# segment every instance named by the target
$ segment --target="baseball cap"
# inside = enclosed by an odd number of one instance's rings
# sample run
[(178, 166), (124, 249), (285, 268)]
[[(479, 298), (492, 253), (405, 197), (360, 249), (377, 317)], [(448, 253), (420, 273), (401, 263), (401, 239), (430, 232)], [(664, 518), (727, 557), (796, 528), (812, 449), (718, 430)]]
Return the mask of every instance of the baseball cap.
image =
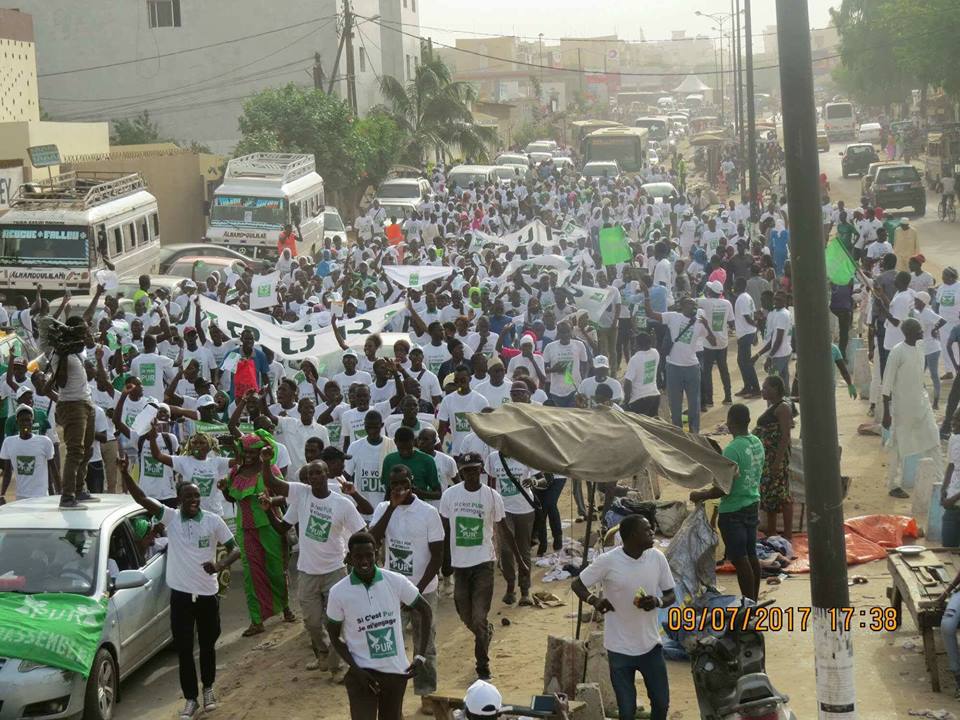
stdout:
[(502, 696), (495, 686), (483, 680), (477, 680), (468, 689), (464, 697), (464, 706), (472, 715), (495, 717), (502, 708)]
[(197, 398), (196, 404), (198, 408), (209, 406), (215, 404), (213, 397), (209, 394), (205, 394)]
[(350, 348), (342, 352), (342, 358), (351, 357), (358, 358), (358, 354), (355, 349)]
[[(30, 406), (25, 404), (21, 404), (17, 406), (15, 414), (18, 415), (22, 412), (29, 412), (32, 416), (34, 413), (34, 409)], [(476, 456), (479, 458), (479, 455)]]
[(709, 281), (706, 285), (711, 291), (717, 294), (722, 294), (723, 290), (723, 285), (719, 281), (713, 280), (715, 281)]
[(462, 469), (470, 467), (482, 467), (483, 463), (483, 460), (480, 454), (476, 452), (467, 452), (460, 456), (458, 462), (458, 466)]
[(522, 345), (526, 344), (533, 346), (534, 344), (534, 339), (528, 334), (524, 334), (520, 339), (519, 344)]
[(905, 216), (904, 216), (900, 218), (899, 224), (902, 225), (909, 225), (909, 219)]
[(929, 293), (924, 291), (920, 291), (915, 294), (915, 299), (920, 300), (924, 305), (928, 305), (931, 299)]
[(910, 260), (915, 260), (921, 264), (925, 263), (926, 259), (924, 255), (918, 253), (910, 258)]
[(332, 460), (342, 460), (351, 459), (352, 456), (344, 453), (341, 449), (333, 446), (328, 446), (323, 448), (320, 454), (320, 458), (325, 461)]
[(488, 370), (498, 367), (504, 367), (503, 363), (499, 357), (495, 357), (489, 361), (488, 366)]
[(609, 361), (607, 357), (603, 355), (597, 355), (594, 359), (594, 367), (601, 367), (609, 369)]
[(24, 395), (33, 393), (33, 388), (26, 384), (22, 384), (18, 389), (16, 393), (16, 399), (21, 399)]

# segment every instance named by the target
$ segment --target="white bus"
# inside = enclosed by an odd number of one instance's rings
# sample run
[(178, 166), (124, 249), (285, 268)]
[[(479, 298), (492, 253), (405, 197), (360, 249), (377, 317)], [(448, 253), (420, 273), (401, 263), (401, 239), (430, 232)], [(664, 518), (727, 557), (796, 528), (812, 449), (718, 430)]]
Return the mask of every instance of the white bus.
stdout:
[(216, 189), (210, 210), (207, 238), (217, 244), (226, 245), (251, 257), (262, 258), (276, 258), (279, 235), (286, 224), (291, 224), (301, 232), (297, 248), (298, 254), (309, 253), (313, 245), (321, 246), (324, 233), (324, 185), (321, 176), (316, 173), (314, 157), (309, 154), (256, 153), (229, 160), (223, 183)]
[(824, 127), (830, 140), (846, 138), (854, 139), (856, 122), (853, 104), (849, 102), (843, 101), (825, 103), (823, 115)]
[(0, 289), (17, 290), (34, 290), (38, 283), (45, 293), (61, 293), (65, 290), (88, 292), (96, 286), (95, 271), (107, 268), (106, 261), (113, 265), (118, 275), (131, 275), (149, 273), (159, 254), (160, 232), (157, 202), (140, 174), (86, 173), (69, 172), (46, 180), (22, 184), (12, 199), (9, 211), (0, 218)]

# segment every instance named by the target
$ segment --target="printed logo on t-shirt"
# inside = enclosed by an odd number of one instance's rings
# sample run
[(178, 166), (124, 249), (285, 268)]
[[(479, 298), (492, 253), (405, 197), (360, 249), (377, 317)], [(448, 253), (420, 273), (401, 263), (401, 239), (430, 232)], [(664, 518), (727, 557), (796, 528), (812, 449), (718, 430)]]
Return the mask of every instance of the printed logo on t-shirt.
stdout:
[(210, 539), (209, 535), (205, 535), (198, 538), (198, 547), (202, 549), (203, 548), (210, 548)]
[(413, 575), (413, 551), (409, 549), (402, 549), (391, 546), (389, 549), (389, 570), (396, 572), (409, 577)]
[(457, 516), (455, 519), (455, 543), (457, 547), (470, 547), (482, 545), (483, 541), (483, 519), (476, 517), (469, 517)]
[(499, 487), (500, 493), (503, 498), (511, 497), (519, 495), (520, 491), (516, 483), (512, 480), (508, 478), (501, 478), (499, 482)]
[(311, 516), (308, 521), (305, 531), (305, 536), (317, 542), (325, 542), (328, 540), (331, 528), (331, 521), (317, 517)]
[(393, 625), (380, 629), (366, 631), (366, 636), (369, 652), (371, 659), (379, 659), (397, 656), (397, 646)]
[(692, 343), (693, 335), (693, 325), (690, 325), (677, 337), (676, 342), (679, 343), (684, 343), (688, 344)]
[(954, 293), (946, 293), (941, 296), (940, 305), (944, 307), (951, 307), (955, 306), (956, 302), (956, 297)]
[(442, 361), (431, 361), (427, 364), (430, 372), (436, 374), (439, 370), (443, 363)]
[(364, 474), (359, 477), (358, 488), (361, 493), (374, 493), (385, 494), (386, 486), (378, 472), (368, 476)]
[(342, 434), (342, 424), (339, 422), (334, 422), (325, 426), (328, 432), (329, 439), (331, 445), (339, 445)]
[(140, 365), (140, 372), (139, 377), (143, 386), (152, 386), (156, 385), (157, 375), (156, 365), (152, 363), (145, 363)]
[(36, 469), (36, 457), (32, 456), (17, 456), (16, 460), (17, 466), (17, 472), (18, 476), (29, 476), (34, 474)]
[(420, 283), (420, 276), (418, 272), (414, 272), (410, 274), (408, 284), (409, 287), (414, 288), (419, 287)]
[(454, 427), (456, 432), (470, 432), (470, 426), (465, 412), (455, 412), (455, 425)]
[(210, 497), (214, 483), (214, 479), (212, 475), (207, 475), (194, 473), (190, 480), (199, 487), (200, 495), (203, 497)]
[(160, 461), (150, 456), (144, 456), (143, 461), (144, 475), (147, 476), (157, 478), (163, 477), (164, 473), (164, 466)]
[(268, 297), (271, 295), (272, 289), (270, 285), (266, 284), (262, 284), (257, 287), (257, 293), (258, 297)]
[(713, 308), (711, 328), (714, 332), (722, 331), (724, 329), (724, 325), (726, 318), (726, 309), (721, 307), (719, 308)]
[(652, 359), (644, 362), (643, 373), (643, 384), (652, 384), (656, 379), (657, 365), (658, 365), (657, 361)]

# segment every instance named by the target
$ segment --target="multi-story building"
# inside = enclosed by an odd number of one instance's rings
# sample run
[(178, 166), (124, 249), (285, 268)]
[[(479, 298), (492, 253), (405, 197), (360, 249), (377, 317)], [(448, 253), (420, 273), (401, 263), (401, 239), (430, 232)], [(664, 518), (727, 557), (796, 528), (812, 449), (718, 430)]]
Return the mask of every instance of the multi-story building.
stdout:
[[(343, 0), (285, 0), (268, 8), (256, 0), (236, 0), (228, 4), (191, 0), (5, 0), (34, 16), (40, 97), (44, 112), (59, 120), (111, 120), (130, 118), (147, 109), (164, 136), (180, 141), (198, 141), (219, 152), (230, 152), (240, 136), (237, 123), (245, 99), (263, 89), (293, 83), (311, 88), (323, 78), (324, 90), (332, 77), (334, 91), (346, 98), (347, 61), (343, 55), (334, 71), (343, 19)], [(358, 111), (362, 114), (381, 101), (379, 78), (386, 73), (404, 81), (411, 76), (419, 57), (418, 0), (348, 0), (357, 22), (353, 39), (354, 66)]]
[(0, 8), (0, 51), (3, 55), (0, 59), (0, 122), (35, 121), (40, 119), (40, 113), (37, 83), (37, 73), (36, 54), (32, 19), (30, 15), (14, 10)]

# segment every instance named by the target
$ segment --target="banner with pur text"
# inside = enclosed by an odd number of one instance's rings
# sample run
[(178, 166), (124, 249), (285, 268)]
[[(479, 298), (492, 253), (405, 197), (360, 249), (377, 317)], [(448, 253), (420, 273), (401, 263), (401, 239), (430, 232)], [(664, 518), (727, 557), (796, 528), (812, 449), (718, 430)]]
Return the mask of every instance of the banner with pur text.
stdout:
[(25, 594), (0, 591), (0, 656), (26, 661), (79, 673), (85, 677), (89, 675), (94, 658), (99, 647), (106, 615), (106, 603), (75, 593), (47, 593)]
[(418, 266), (406, 265), (384, 265), (383, 270), (389, 279), (396, 284), (406, 288), (419, 289), (432, 281), (445, 278), (450, 275), (454, 268), (450, 267)]
[(573, 296), (573, 301), (577, 308), (586, 311), (592, 322), (599, 322), (602, 315), (614, 301), (616, 297), (616, 289), (612, 287), (602, 288), (579, 285), (572, 285), (569, 290)]
[(250, 296), (250, 310), (256, 310), (270, 308), (279, 303), (277, 292), (277, 288), (280, 278), (280, 273), (276, 271), (265, 275), (254, 275), (252, 279), (252, 284)]
[[(304, 332), (289, 330), (274, 324), (271, 318), (258, 312), (246, 311), (200, 296), (200, 307), (207, 315), (210, 321), (229, 337), (238, 339), (246, 328), (253, 332), (257, 342), (269, 348), (280, 357), (287, 360), (301, 360), (340, 352), (341, 348), (330, 327), (314, 332)], [(398, 313), (405, 310), (404, 303), (396, 303), (350, 319), (345, 317), (338, 321), (338, 327), (349, 345), (362, 345), (366, 336), (383, 331), (388, 322)]]

